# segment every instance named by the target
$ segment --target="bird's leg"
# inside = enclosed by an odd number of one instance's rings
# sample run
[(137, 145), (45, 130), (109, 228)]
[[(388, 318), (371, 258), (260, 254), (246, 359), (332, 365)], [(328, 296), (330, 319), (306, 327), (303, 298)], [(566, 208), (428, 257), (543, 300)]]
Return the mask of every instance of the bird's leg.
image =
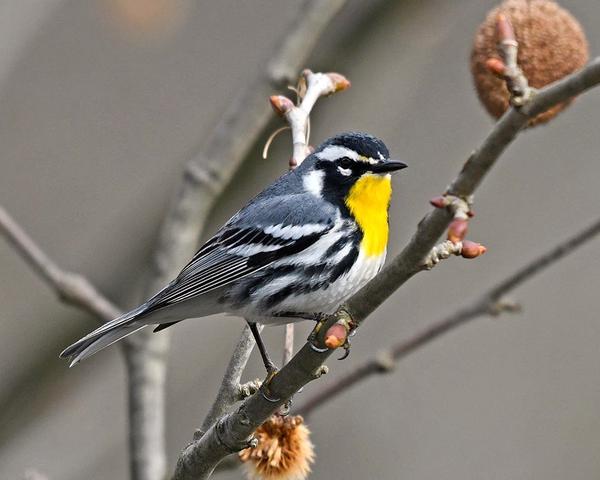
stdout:
[(256, 323), (252, 322), (247, 322), (254, 337), (266, 370), (267, 375), (259, 390), (263, 398), (271, 402), (278, 402), (279, 399), (273, 397), (270, 391), (270, 382), (278, 372), (278, 369), (270, 357), (261, 336)]
[(270, 357), (268, 353), (259, 331), (256, 323), (247, 321), (256, 342), (258, 348), (264, 365), (267, 372), (267, 378), (265, 383), (271, 380), (276, 373), (277, 373), (278, 369)]

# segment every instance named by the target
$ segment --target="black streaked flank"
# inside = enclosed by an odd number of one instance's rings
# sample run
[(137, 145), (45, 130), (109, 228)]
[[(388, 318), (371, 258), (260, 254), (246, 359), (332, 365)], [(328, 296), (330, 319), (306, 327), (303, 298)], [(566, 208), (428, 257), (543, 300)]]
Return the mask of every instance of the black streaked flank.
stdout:
[[(267, 297), (260, 302), (261, 307), (266, 310), (270, 310), (291, 296), (297, 296), (320, 290), (325, 291), (332, 284), (351, 269), (358, 257), (359, 253), (359, 241), (356, 241), (357, 236), (355, 236), (351, 250), (341, 261), (333, 265), (323, 262), (309, 266), (301, 267), (297, 267), (292, 270), (286, 268), (279, 272), (277, 267), (262, 278), (256, 280), (247, 292), (246, 301), (249, 301), (251, 295), (257, 288), (266, 284), (265, 279), (276, 279), (283, 275), (293, 272), (300, 273), (298, 274), (306, 280), (300, 283), (296, 280)], [(345, 243), (340, 246), (345, 246), (349, 239), (345, 238)], [(243, 302), (242, 298), (238, 299)]]

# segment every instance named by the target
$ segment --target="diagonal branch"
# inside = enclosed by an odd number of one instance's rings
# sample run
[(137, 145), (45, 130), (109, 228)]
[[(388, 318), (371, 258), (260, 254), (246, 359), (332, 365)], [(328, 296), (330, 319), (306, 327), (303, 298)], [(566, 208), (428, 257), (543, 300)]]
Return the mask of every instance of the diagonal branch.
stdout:
[[(258, 393), (245, 400), (237, 411), (224, 416), (200, 438), (192, 442), (182, 453), (179, 459), (174, 477), (178, 480), (208, 478), (218, 463), (229, 454), (245, 447), (254, 430), (260, 425), (297, 391), (319, 374), (323, 363), (333, 351), (325, 349), (323, 335), (319, 335), (315, 341), (317, 350), (308, 342), (273, 379), (270, 384), (270, 394), (279, 401), (270, 402)], [(529, 119), (553, 105), (578, 94), (600, 83), (600, 58), (596, 58), (581, 71), (541, 90), (523, 108), (509, 110), (494, 127), (479, 149), (473, 153), (449, 188), (449, 194), (466, 197), (472, 194), (502, 153), (526, 125)], [(346, 307), (328, 319), (321, 333), (343, 317), (359, 324), (405, 282), (422, 269), (423, 260), (447, 227), (452, 217), (446, 210), (435, 209), (420, 222), (415, 233), (403, 251), (376, 277), (348, 301)]]
[[(597, 85), (600, 81), (600, 56), (589, 63), (584, 69), (538, 91), (528, 104), (519, 109), (510, 109), (497, 123), (479, 148), (474, 151), (448, 189), (449, 193), (458, 197), (467, 197), (473, 193), (493, 166), (498, 158), (526, 125), (529, 120), (554, 105), (579, 94)], [(434, 209), (420, 221), (416, 232), (402, 252), (374, 279), (352, 298), (348, 303), (348, 308), (356, 319), (363, 320), (387, 299), (392, 293), (422, 268), (422, 262), (447, 227), (452, 218), (451, 214), (443, 209)]]
[(120, 310), (97, 290), (86, 278), (78, 274), (61, 269), (35, 242), (25, 231), (9, 214), (4, 208), (0, 206), (0, 232), (15, 249), (19, 254), (46, 283), (55, 290), (56, 294), (64, 303), (72, 305), (90, 313), (102, 321), (108, 321), (120, 314)]
[(330, 385), (318, 391), (313, 397), (308, 399), (298, 410), (297, 414), (306, 416), (352, 386), (375, 374), (386, 373), (392, 371), (396, 363), (408, 355), (458, 327), (474, 319), (490, 315), (494, 316), (506, 311), (514, 311), (514, 304), (506, 303), (502, 300), (505, 296), (520, 285), (572, 253), (585, 244), (600, 234), (600, 218), (592, 224), (583, 229), (565, 241), (554, 247), (521, 268), (505, 279), (501, 281), (468, 304), (444, 319), (433, 324), (409, 338), (399, 342), (380, 352), (374, 357), (353, 368), (350, 373), (336, 380)]
[(244, 371), (249, 358), (255, 344), (254, 338), (248, 325), (246, 325), (243, 330), (227, 367), (216, 397), (210, 409), (201, 426), (201, 432), (205, 432), (224, 414), (229, 410), (231, 406), (241, 399), (238, 394), (240, 386), (241, 377)]

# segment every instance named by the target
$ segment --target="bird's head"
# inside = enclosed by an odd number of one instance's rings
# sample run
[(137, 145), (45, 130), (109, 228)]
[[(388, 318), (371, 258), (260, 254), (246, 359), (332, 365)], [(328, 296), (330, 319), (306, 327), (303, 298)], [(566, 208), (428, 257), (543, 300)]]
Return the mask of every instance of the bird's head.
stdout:
[(366, 133), (358, 132), (340, 133), (324, 142), (305, 161), (302, 165), (303, 182), (306, 190), (318, 196), (346, 201), (350, 195), (358, 189), (363, 193), (363, 201), (372, 196), (376, 197), (387, 192), (391, 193), (390, 180), (390, 173), (405, 168), (406, 164), (389, 158), (389, 152), (385, 144), (379, 139)]

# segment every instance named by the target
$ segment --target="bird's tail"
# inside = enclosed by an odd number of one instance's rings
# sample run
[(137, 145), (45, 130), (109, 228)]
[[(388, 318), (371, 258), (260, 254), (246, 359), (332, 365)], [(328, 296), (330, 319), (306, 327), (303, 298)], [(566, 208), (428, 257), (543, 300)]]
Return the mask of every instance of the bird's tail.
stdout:
[(145, 304), (123, 315), (104, 324), (62, 351), (60, 355), (61, 358), (70, 358), (70, 368), (74, 365), (123, 338), (149, 325), (135, 320), (146, 311), (147, 305)]

